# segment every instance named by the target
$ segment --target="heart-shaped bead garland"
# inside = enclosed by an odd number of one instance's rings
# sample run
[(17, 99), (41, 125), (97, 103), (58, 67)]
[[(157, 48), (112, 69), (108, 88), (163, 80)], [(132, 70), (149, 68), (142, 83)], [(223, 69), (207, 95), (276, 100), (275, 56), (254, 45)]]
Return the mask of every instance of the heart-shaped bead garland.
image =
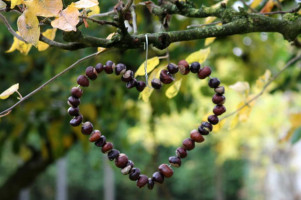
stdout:
[[(104, 71), (108, 74), (112, 74), (115, 70), (115, 75), (122, 75), (121, 80), (125, 82), (128, 89), (135, 87), (140, 93), (146, 87), (146, 83), (142, 81), (137, 81), (134, 77), (134, 72), (130, 70), (127, 70), (125, 65), (121, 63), (116, 65), (111, 61), (107, 61), (105, 65), (99, 63), (94, 67), (90, 66), (86, 68), (86, 75), (80, 75), (77, 79), (78, 87), (73, 87), (71, 91), (71, 95), (68, 99), (68, 104), (71, 106), (68, 110), (69, 115), (74, 116), (70, 123), (73, 126), (78, 126), (82, 124), (81, 132), (85, 135), (90, 135), (89, 141), (94, 142), (97, 147), (101, 147), (101, 151), (107, 154), (110, 161), (115, 160), (115, 165), (119, 168), (121, 168), (121, 173), (125, 175), (129, 174), (129, 179), (133, 181), (137, 181), (136, 185), (140, 188), (147, 185), (149, 189), (153, 189), (155, 182), (163, 184), (164, 178), (170, 178), (173, 174), (173, 170), (170, 166), (177, 167), (181, 167), (181, 159), (187, 157), (187, 151), (192, 150), (195, 146), (195, 142), (200, 143), (204, 141), (203, 135), (208, 135), (212, 130), (212, 125), (216, 125), (219, 121), (218, 116), (224, 113), (226, 109), (223, 105), (225, 101), (224, 92), (224, 87), (220, 85), (219, 79), (211, 77), (208, 83), (209, 87), (213, 88), (216, 93), (212, 98), (212, 102), (216, 105), (213, 110), (214, 115), (210, 115), (208, 118), (208, 122), (202, 122), (197, 131), (196, 128), (190, 132), (190, 137), (183, 140), (182, 146), (176, 149), (176, 156), (169, 157), (169, 161), (170, 165), (166, 164), (162, 164), (158, 167), (158, 171), (154, 172), (151, 178), (149, 178), (145, 175), (141, 174), (140, 169), (134, 167), (134, 163), (124, 154), (115, 149), (112, 143), (106, 141), (106, 137), (98, 130), (94, 130), (93, 125), (90, 121), (82, 123), (83, 117), (80, 113), (79, 108), (80, 102), (80, 98), (83, 94), (83, 90), (79, 87), (89, 87), (89, 79), (94, 80), (97, 78), (98, 74)], [(160, 89), (162, 84), (171, 84), (174, 80), (173, 74), (176, 74), (179, 70), (182, 75), (187, 75), (189, 72), (196, 73), (200, 79), (204, 79), (210, 76), (211, 72), (211, 68), (207, 66), (201, 68), (200, 63), (196, 62), (189, 64), (184, 60), (182, 60), (176, 65), (171, 63), (166, 66), (168, 67), (160, 72), (160, 79), (154, 78), (151, 82), (152, 87), (155, 89)]]

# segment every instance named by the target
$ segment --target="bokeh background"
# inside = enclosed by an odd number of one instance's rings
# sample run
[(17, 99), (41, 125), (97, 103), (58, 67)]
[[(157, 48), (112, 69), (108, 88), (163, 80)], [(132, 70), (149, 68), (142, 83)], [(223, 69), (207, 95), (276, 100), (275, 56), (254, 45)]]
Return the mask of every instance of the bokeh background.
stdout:
[[(174, 176), (161, 185), (155, 185), (153, 192), (145, 188), (139, 189), (108, 160), (95, 145), (88, 142), (88, 138), (80, 133), (80, 128), (72, 128), (69, 124), (70, 118), (66, 111), (68, 107), (66, 101), (78, 75), (82, 74), (87, 66), (110, 60), (124, 63), (135, 71), (144, 60), (146, 52), (142, 49), (129, 50), (121, 49), (111, 49), (97, 57), (84, 62), (46, 87), (31, 98), (14, 109), (12, 113), (0, 119), (0, 196), (21, 192), (16, 197), (21, 200), (80, 199), (197, 199), (205, 200), (248, 199), (296, 200), (301, 199), (301, 126), (301, 83), (300, 62), (293, 65), (283, 72), (267, 89), (262, 96), (239, 112), (223, 120), (206, 139), (204, 143), (197, 145), (182, 162), (182, 166), (174, 170)], [(214, 92), (208, 88), (206, 80), (200, 80), (191, 74), (183, 78), (179, 92), (172, 100), (166, 97), (165, 92), (168, 87), (153, 92), (148, 102), (139, 99), (139, 93), (134, 89), (128, 90), (116, 75), (109, 76), (103, 73), (84, 92), (80, 107), (86, 120), (90, 120), (121, 151), (127, 154), (144, 173), (150, 176), (157, 168), (159, 164), (168, 162), (168, 157), (174, 155), (175, 150), (194, 128), (212, 112), (213, 104), (210, 100)], [(226, 115), (234, 111), (261, 91), (269, 79), (283, 68), (288, 61), (300, 52), (279, 34), (273, 33), (253, 33), (216, 39), (209, 47), (205, 45), (205, 40), (174, 43), (169, 48), (171, 62), (176, 63), (197, 50), (210, 48), (210, 52), (203, 65), (209, 65), (214, 70), (212, 77), (218, 77), (226, 88)], [(52, 48), (39, 52), (33, 47), (26, 56), (17, 51), (6, 53), (14, 39), (1, 22), (0, 29), (0, 93), (15, 83), (20, 83), (19, 93), (25, 95), (67, 67), (78, 59), (96, 51), (96, 48), (68, 51)], [(153, 16), (142, 6), (137, 6), (138, 33), (154, 32), (162, 30), (159, 19)], [(205, 23), (202, 19), (193, 20), (174, 15), (171, 20), (169, 30), (185, 30), (188, 25)], [(81, 31), (99, 37), (105, 37), (115, 30), (90, 23), (88, 29), (81, 27)], [(15, 93), (10, 98), (0, 101), (0, 111), (4, 110), (18, 101)], [(101, 12), (110, 11), (114, 5), (113, 1), (100, 1)], [(150, 47), (149, 57), (164, 56), (166, 52)], [(17, 13), (5, 14), (16, 31)], [(283, 9), (294, 7), (295, 1), (282, 1)], [(194, 1), (198, 5), (214, 5), (215, 1)], [(62, 35), (58, 30), (56, 40), (62, 41)], [(159, 66), (166, 65), (167, 61), (162, 59)], [(229, 5), (241, 5), (234, 1), (230, 1)], [(264, 0), (258, 7), (265, 5)], [(68, 5), (68, 1), (63, 2)]]

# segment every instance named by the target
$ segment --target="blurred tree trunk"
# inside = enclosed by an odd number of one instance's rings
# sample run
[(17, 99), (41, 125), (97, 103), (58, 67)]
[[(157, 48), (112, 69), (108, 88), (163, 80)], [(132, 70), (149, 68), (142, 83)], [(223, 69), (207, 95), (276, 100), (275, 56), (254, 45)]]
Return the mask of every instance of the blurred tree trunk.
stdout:
[(19, 200), (30, 200), (30, 188), (24, 188), (26, 189), (22, 189), (19, 196)]
[(59, 159), (56, 164), (57, 166), (57, 171), (56, 194), (56, 200), (66, 200), (68, 199), (67, 180), (67, 161), (65, 157), (60, 159)]
[(225, 198), (224, 199), (223, 183), (223, 170), (222, 166), (218, 165), (216, 168), (215, 185), (216, 191), (216, 195), (215, 199), (218, 200), (224, 200)]
[(115, 194), (114, 173), (110, 165), (109, 164), (107, 157), (104, 154), (103, 158), (104, 168), (104, 200), (114, 200), (115, 198)]

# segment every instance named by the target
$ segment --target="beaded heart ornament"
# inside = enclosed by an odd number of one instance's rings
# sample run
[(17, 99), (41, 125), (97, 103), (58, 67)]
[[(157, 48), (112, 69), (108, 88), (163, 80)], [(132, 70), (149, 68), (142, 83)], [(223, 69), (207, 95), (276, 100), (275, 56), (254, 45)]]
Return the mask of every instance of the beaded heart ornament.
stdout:
[(162, 164), (158, 167), (158, 171), (154, 172), (150, 178), (142, 173), (139, 168), (135, 167), (133, 161), (129, 160), (126, 154), (122, 153), (116, 149), (112, 143), (107, 141), (105, 136), (98, 130), (94, 129), (93, 125), (90, 121), (83, 122), (83, 117), (80, 113), (79, 107), (80, 103), (80, 98), (83, 94), (81, 87), (88, 87), (90, 84), (90, 80), (95, 80), (103, 70), (107, 74), (112, 74), (114, 71), (117, 76), (121, 74), (121, 80), (126, 83), (126, 87), (130, 89), (134, 87), (141, 93), (146, 87), (146, 83), (142, 81), (136, 81), (133, 70), (127, 70), (127, 66), (121, 63), (115, 65), (112, 61), (107, 61), (105, 65), (98, 63), (95, 67), (91, 66), (87, 67), (84, 75), (78, 76), (77, 81), (79, 86), (71, 88), (71, 95), (68, 99), (68, 103), (70, 107), (68, 110), (69, 115), (74, 116), (69, 123), (73, 126), (77, 126), (82, 125), (81, 132), (85, 135), (90, 135), (89, 141), (94, 143), (96, 146), (101, 148), (102, 153), (107, 153), (108, 159), (111, 161), (115, 160), (115, 165), (119, 168), (121, 168), (121, 173), (125, 175), (129, 175), (129, 179), (136, 182), (137, 187), (141, 188), (147, 185), (148, 189), (153, 189), (155, 183), (163, 183), (165, 178), (170, 178), (174, 172), (172, 167), (181, 167), (181, 160), (187, 156), (187, 152), (195, 148), (195, 143), (201, 143), (205, 140), (203, 136), (208, 135), (212, 130), (214, 125), (218, 124), (219, 120), (218, 116), (224, 113), (226, 109), (223, 105), (225, 101), (225, 96), (223, 96), (225, 90), (223, 86), (220, 86), (220, 82), (218, 78), (210, 78), (211, 68), (207, 66), (202, 68), (199, 62), (194, 62), (190, 64), (185, 60), (181, 60), (177, 65), (171, 63), (167, 65), (167, 67), (160, 72), (160, 79), (154, 78), (151, 82), (151, 86), (155, 89), (160, 89), (165, 84), (171, 84), (174, 80), (174, 75), (179, 72), (183, 75), (187, 75), (189, 72), (194, 73), (201, 79), (209, 77), (208, 86), (214, 89), (215, 93), (211, 100), (216, 105), (213, 110), (214, 114), (209, 116), (207, 121), (201, 123), (197, 130), (195, 129), (190, 132), (190, 137), (183, 140), (182, 146), (176, 149), (176, 155), (169, 157), (169, 164)]

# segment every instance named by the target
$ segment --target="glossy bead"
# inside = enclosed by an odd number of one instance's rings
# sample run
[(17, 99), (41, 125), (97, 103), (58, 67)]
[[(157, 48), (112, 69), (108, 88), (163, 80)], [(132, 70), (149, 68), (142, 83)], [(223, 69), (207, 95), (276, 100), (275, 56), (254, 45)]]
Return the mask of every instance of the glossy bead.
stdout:
[(107, 61), (104, 67), (105, 72), (108, 74), (112, 74), (113, 72), (113, 67), (114, 63), (113, 62), (109, 60), (110, 61)]
[(122, 74), (123, 75), (126, 71), (126, 66), (124, 64), (120, 63), (118, 63), (115, 68), (115, 74), (118, 75)]
[(193, 73), (198, 73), (200, 69), (200, 65), (201, 66), (199, 62), (195, 62), (191, 63), (190, 67), (190, 71)]
[(101, 132), (98, 130), (94, 130), (91, 134), (89, 138), (90, 143), (91, 142), (95, 142), (98, 141), (101, 137)]
[(137, 83), (136, 79), (134, 79), (126, 83), (126, 88), (131, 89), (131, 88), (136, 87)]
[(129, 175), (129, 179), (133, 181), (135, 181), (139, 179), (140, 173), (140, 169), (138, 168), (132, 168), (132, 169)]
[(172, 168), (171, 168), (166, 164), (161, 164), (158, 168), (159, 172), (165, 177), (168, 178), (172, 176), (173, 175), (173, 171)]
[(92, 133), (93, 129), (93, 124), (90, 122), (89, 121), (85, 122), (82, 126), (81, 131), (84, 135), (88, 135)]
[(68, 104), (73, 107), (76, 107), (80, 105), (80, 99), (72, 96), (71, 95), (68, 99)]
[(120, 153), (118, 150), (114, 149), (113, 149), (109, 152), (108, 153), (108, 158), (111, 162), (112, 161), (118, 157)]
[(100, 139), (97, 140), (94, 144), (98, 147), (102, 147), (106, 142), (106, 138), (103, 134), (102, 136), (101, 134)]
[(148, 178), (148, 184), (147, 182), (148, 189), (152, 190), (154, 186), (154, 182), (152, 178)]
[(103, 152), (101, 153), (106, 153), (112, 150), (113, 148), (113, 144), (111, 142), (107, 142), (107, 143), (103, 145), (101, 151)]
[(213, 128), (212, 124), (211, 124), (208, 122), (202, 122), (202, 124), (201, 124), (203, 128), (204, 128), (210, 132), (211, 132)]
[(146, 86), (146, 83), (142, 81), (138, 81), (136, 85), (136, 88), (139, 92), (143, 91)]
[(179, 70), (178, 66), (172, 63), (171, 63), (167, 65), (168, 72), (172, 74), (174, 74), (178, 72)]
[(86, 76), (92, 80), (95, 80), (97, 77), (97, 72), (95, 68), (91, 66), (89, 66), (88, 68), (87, 66), (85, 73), (86, 71)]
[(141, 188), (145, 186), (148, 182), (148, 177), (145, 175), (140, 175), (137, 182), (137, 187)]
[(169, 157), (169, 162), (172, 166), (176, 167), (180, 167), (181, 165), (181, 159), (180, 158), (176, 156), (171, 156), (173, 157)]
[(213, 90), (215, 91), (215, 92), (220, 95), (224, 94), (225, 90), (223, 86), (219, 86)]
[(184, 75), (188, 74), (190, 70), (189, 68), (189, 64), (186, 60), (182, 60), (178, 62), (178, 66), (181, 74)]
[(73, 87), (71, 90), (71, 94), (73, 97), (80, 98), (82, 96), (83, 92), (83, 90), (81, 88), (77, 87)]
[(220, 80), (217, 78), (211, 78), (208, 83), (209, 87), (213, 88), (217, 88), (220, 84)]
[(134, 166), (134, 164), (130, 159), (127, 164), (124, 168), (121, 169), (121, 173), (124, 175), (125, 175), (129, 174)]
[(186, 149), (182, 148), (184, 147), (180, 147), (176, 149), (176, 155), (181, 158), (185, 158), (187, 156), (187, 152)]
[(155, 89), (160, 89), (162, 86), (162, 84), (160, 80), (156, 78), (154, 78), (151, 82), (152, 87)]
[(162, 70), (160, 73), (160, 81), (165, 84), (169, 84), (173, 82), (174, 79), (170, 73), (166, 70)]
[(200, 143), (204, 141), (204, 137), (196, 130), (192, 130), (190, 133), (190, 138), (195, 141), (195, 142)]
[(211, 115), (208, 117), (208, 121), (212, 124), (214, 125), (218, 124), (219, 120), (217, 116), (215, 115)]
[(97, 73), (101, 73), (103, 71), (104, 67), (102, 63), (97, 63), (95, 67), (95, 68), (97, 72)]
[(82, 115), (77, 115), (79, 116), (75, 116), (72, 120), (71, 118), (70, 125), (73, 126), (79, 126), (81, 124), (83, 117), (82, 119)]
[(78, 75), (77, 82), (78, 84), (83, 87), (88, 87), (89, 85), (89, 80), (86, 76), (82, 75), (80, 75), (79, 77)]
[(212, 97), (212, 101), (214, 104), (221, 105), (225, 103), (225, 98), (226, 100), (225, 96), (219, 95), (220, 94), (216, 94)]
[(121, 81), (127, 82), (132, 81), (134, 79), (134, 75), (133, 71), (129, 70), (127, 70), (123, 75), (121, 79), (123, 80)]
[(157, 171), (153, 173), (152, 178), (155, 182), (157, 182), (161, 184), (164, 182), (164, 176), (159, 172)]
[(225, 111), (226, 113), (226, 108), (222, 105), (216, 105), (213, 110), (213, 113), (216, 115), (222, 115)]
[(71, 116), (75, 116), (79, 115), (79, 108), (77, 107), (69, 107), (68, 112), (69, 115)]
[(124, 154), (122, 153), (118, 156), (119, 157), (115, 159), (115, 165), (119, 168), (123, 168), (127, 165), (128, 161), (128, 157)]
[(198, 77), (201, 79), (205, 79), (206, 77), (210, 76), (211, 72), (211, 68), (207, 66), (203, 67), (205, 68), (200, 69), (200, 71), (198, 73)]
[(208, 135), (210, 131), (205, 128), (201, 125), (198, 127), (198, 132), (202, 135)]
[(184, 143), (182, 143), (184, 148), (189, 151), (193, 149), (195, 147), (195, 143), (191, 138), (187, 138), (182, 142)]

